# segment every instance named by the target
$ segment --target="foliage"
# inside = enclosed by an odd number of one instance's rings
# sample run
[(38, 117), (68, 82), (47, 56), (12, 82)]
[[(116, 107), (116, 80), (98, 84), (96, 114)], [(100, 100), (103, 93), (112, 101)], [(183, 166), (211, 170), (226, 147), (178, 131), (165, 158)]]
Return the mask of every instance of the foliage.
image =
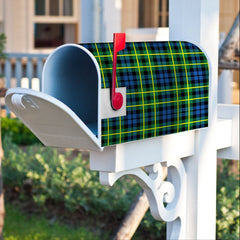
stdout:
[[(3, 52), (5, 48), (6, 38), (6, 37), (3, 32), (2, 34), (1, 32), (0, 37), (0, 60), (3, 59), (7, 58), (6, 57), (6, 54)], [(3, 77), (2, 73), (0, 71), (0, 77)]]
[[(88, 161), (82, 159), (81, 153), (77, 155), (68, 149), (64, 154), (60, 154), (56, 149), (42, 147), (41, 145), (35, 145), (28, 147), (26, 151), (22, 151), (19, 147), (11, 142), (11, 138), (6, 135), (3, 142), (5, 157), (3, 161), (3, 174), (5, 186), (19, 190), (20, 198), (26, 199), (28, 193), (25, 191), (26, 183), (31, 185), (31, 197), (37, 205), (46, 210), (47, 203), (51, 200), (55, 204), (63, 204), (68, 211), (75, 213), (79, 211), (83, 211), (87, 213), (89, 217), (101, 219), (104, 221), (110, 217), (113, 222), (122, 219), (128, 210), (140, 189), (134, 180), (126, 178), (119, 181), (111, 188), (103, 186), (99, 183), (98, 174), (93, 171), (89, 171)], [(218, 172), (217, 199), (217, 239), (238, 239), (239, 233), (239, 175), (230, 171), (229, 161), (225, 160)], [(165, 239), (165, 223), (154, 220), (148, 211), (143, 220), (138, 231), (148, 235), (148, 239)], [(133, 239), (137, 239), (138, 234)]]
[(216, 222), (217, 226), (216, 232), (217, 230), (217, 239), (227, 239), (238, 240), (240, 235), (239, 229), (240, 227), (240, 218), (239, 211), (240, 197), (239, 184), (240, 186), (239, 177), (239, 162), (238, 165), (238, 173), (234, 174), (231, 170), (231, 162), (228, 160), (222, 160), (222, 167), (218, 171), (217, 197), (217, 220)]
[(31, 146), (24, 152), (15, 145), (11, 143), (10, 137), (5, 137), (3, 144), (4, 151), (3, 170), (4, 184), (10, 187), (15, 187), (19, 188), (20, 193), (24, 194), (24, 183), (30, 182), (32, 187), (31, 194), (35, 202), (40, 206), (44, 207), (45, 203), (50, 200), (60, 203), (63, 202), (66, 208), (72, 212), (82, 208), (87, 212), (96, 215), (102, 214), (102, 212), (114, 212), (118, 215), (121, 211), (121, 217), (133, 200), (139, 189), (133, 180), (121, 181), (112, 188), (106, 187), (99, 183), (98, 173), (93, 171), (88, 170), (88, 161), (82, 159), (81, 153), (74, 157), (70, 160), (68, 160), (72, 152), (68, 150), (65, 155), (58, 153), (56, 149), (38, 146)]
[(109, 239), (105, 233), (105, 237), (101, 236), (101, 238), (97, 232), (94, 232), (86, 227), (82, 227), (75, 229), (62, 225), (56, 222), (53, 223), (45, 218), (41, 216), (32, 216), (28, 217), (24, 215), (18, 210), (14, 207), (8, 204), (6, 206), (6, 215), (4, 229), (4, 239), (7, 240), (50, 240), (48, 239), (55, 240), (86, 240)]
[(15, 144), (22, 145), (30, 145), (36, 143), (40, 143), (40, 142), (36, 137), (20, 120), (16, 118), (9, 118), (5, 117), (7, 118), (1, 118), (2, 137), (4, 138), (6, 134), (10, 135), (12, 140)]
[(6, 56), (3, 51), (4, 51), (6, 41), (6, 37), (4, 33), (1, 33), (0, 36), (0, 59), (4, 58), (3, 59), (6, 57)]
[(150, 212), (150, 210), (148, 210), (148, 211), (145, 215), (140, 225), (143, 231), (148, 231), (148, 235), (150, 232), (153, 238), (154, 236), (154, 239), (166, 239), (166, 222), (160, 221), (156, 221), (152, 216)]

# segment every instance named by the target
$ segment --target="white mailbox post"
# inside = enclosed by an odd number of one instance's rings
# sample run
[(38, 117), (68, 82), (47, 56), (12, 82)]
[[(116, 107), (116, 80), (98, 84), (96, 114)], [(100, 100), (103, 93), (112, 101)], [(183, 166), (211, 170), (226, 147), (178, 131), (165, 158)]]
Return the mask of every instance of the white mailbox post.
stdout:
[[(219, 0), (198, 0), (194, 1), (188, 0), (170, 0), (169, 19), (170, 27), (170, 40), (181, 39), (185, 39), (200, 44), (207, 52), (211, 64), (209, 94), (209, 127), (206, 129), (201, 129), (195, 132), (195, 154), (182, 160), (187, 174), (186, 216), (185, 222), (186, 230), (184, 239), (215, 239), (216, 200), (216, 161), (217, 157), (221, 157), (239, 160), (239, 106), (230, 105), (228, 106), (221, 105), (217, 106), (218, 68), (218, 53), (219, 31)], [(171, 222), (167, 227), (171, 226)]]
[(187, 177), (187, 203), (185, 223), (185, 239), (215, 239), (216, 200), (216, 171), (217, 149), (216, 144), (217, 140), (216, 136), (217, 118), (217, 92), (218, 70), (218, 55), (219, 21), (219, 0), (207, 1), (209, 0), (199, 0), (195, 1), (187, 0), (170, 0), (170, 27), (170, 39), (184, 38), (192, 40), (205, 48), (210, 60), (211, 69), (210, 73), (209, 102), (209, 128), (202, 131), (200, 130), (195, 133), (195, 154), (183, 160)]
[[(216, 176), (217, 156), (229, 159), (239, 159), (239, 107), (231, 105), (217, 105), (218, 54), (219, 0), (170, 0), (169, 18), (170, 30), (170, 42), (158, 43), (157, 48), (164, 52), (156, 53), (152, 52), (152, 56), (164, 56), (168, 48), (167, 59), (171, 62), (163, 67), (170, 67), (163, 75), (170, 71), (173, 77), (167, 79), (157, 92), (155, 88), (159, 82), (154, 82), (154, 71), (151, 64), (149, 51), (154, 50), (154, 43), (140, 43), (139, 51), (146, 49), (144, 54), (140, 53), (137, 57), (135, 43), (129, 43), (126, 48), (131, 54), (125, 54), (132, 65), (128, 70), (136, 68), (135, 77), (140, 79), (135, 80), (129, 85), (117, 86), (115, 94), (123, 95), (119, 112), (112, 110), (110, 102), (110, 92), (105, 78), (110, 67), (102, 66), (113, 60), (116, 52), (112, 53), (110, 45), (85, 45), (94, 52), (94, 56), (82, 46), (72, 44), (58, 48), (48, 59), (45, 65), (43, 73), (45, 94), (26, 89), (11, 89), (7, 92), (6, 101), (9, 108), (47, 145), (63, 147), (86, 148), (90, 150), (90, 168), (100, 172), (100, 180), (102, 184), (112, 186), (121, 176), (130, 175), (135, 178), (147, 194), (152, 215), (155, 219), (167, 221), (167, 239), (215, 239), (216, 199)], [(137, 134), (141, 129), (134, 130), (128, 132), (131, 138), (138, 135), (138, 141), (128, 141), (122, 142), (124, 133), (121, 128), (138, 125), (135, 118), (128, 118), (129, 114), (135, 115), (141, 106), (141, 128), (145, 126), (148, 112), (146, 107), (153, 104), (153, 126), (141, 134)], [(178, 104), (164, 112), (161, 117), (166, 119), (178, 115), (177, 124), (171, 122), (167, 127), (168, 129), (176, 125), (178, 130), (157, 135), (157, 104), (170, 104), (174, 102)], [(200, 80), (204, 78), (205, 83), (209, 81), (209, 85), (201, 85), (200, 89), (207, 88), (208, 92), (203, 90), (198, 93), (200, 97), (190, 98), (188, 80), (188, 69), (191, 65), (197, 69), (195, 73)], [(103, 147), (101, 141), (105, 130), (108, 129), (108, 136), (116, 134), (109, 132), (110, 125), (114, 128), (120, 128), (116, 135), (120, 133), (117, 144), (109, 144), (109, 136)], [(149, 70), (152, 89), (143, 91), (143, 84), (140, 65), (140, 60), (148, 64), (141, 67)], [(178, 131), (180, 127), (179, 117), (182, 110), (188, 117), (188, 129)], [(164, 95), (156, 95), (169, 90), (176, 93), (177, 99), (170, 99), (167, 103), (161, 102)], [(189, 125), (197, 121), (189, 121), (191, 116), (191, 110), (200, 115), (199, 126), (191, 129)], [(185, 54), (201, 54), (195, 59), (202, 60), (197, 64), (188, 59), (188, 67), (185, 62)], [(171, 46), (174, 46), (175, 56), (182, 56), (182, 64), (175, 64)], [(168, 167), (168, 177), (167, 181), (162, 180), (162, 167)], [(166, 90), (164, 84), (168, 82), (175, 78), (174, 87)], [(178, 101), (178, 91), (187, 89), (184, 94), (186, 99)], [(154, 103), (144, 105), (144, 101), (150, 92)], [(175, 72), (180, 65), (184, 70), (185, 77), (176, 79), (183, 71)], [(124, 70), (116, 79), (116, 84), (121, 84), (119, 77), (126, 78)], [(186, 87), (178, 88), (177, 81), (186, 81)], [(136, 81), (140, 81), (138, 91), (134, 87), (131, 93), (131, 87)], [(180, 101), (187, 101), (186, 109), (180, 109)], [(195, 102), (190, 109), (190, 101), (200, 100), (206, 103)], [(146, 137), (149, 129), (156, 129), (151, 132), (154, 136)], [(194, 53), (182, 51), (188, 49), (198, 49)], [(135, 100), (128, 95), (141, 94)], [(110, 115), (112, 119), (118, 117), (117, 123), (108, 119)], [(143, 55), (148, 56), (144, 60), (137, 58)], [(200, 104), (198, 111), (194, 108), (195, 104)], [(208, 125), (201, 125), (203, 121), (208, 121)], [(192, 90), (200, 87), (192, 85)], [(141, 104), (135, 103), (140, 98)], [(102, 46), (105, 51), (98, 50)], [(105, 56), (100, 57), (103, 51)], [(102, 83), (105, 89), (101, 89)], [(155, 101), (158, 97), (160, 102)], [(134, 110), (130, 113), (129, 108)], [(101, 73), (103, 80), (101, 84)], [(128, 122), (124, 125), (126, 118)]]

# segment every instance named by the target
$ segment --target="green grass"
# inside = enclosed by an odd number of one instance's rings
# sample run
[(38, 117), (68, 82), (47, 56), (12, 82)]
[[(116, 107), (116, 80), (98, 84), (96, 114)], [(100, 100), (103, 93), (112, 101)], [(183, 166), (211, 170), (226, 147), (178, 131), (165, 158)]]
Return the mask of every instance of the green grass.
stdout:
[(84, 227), (82, 227), (75, 229), (56, 223), (50, 224), (49, 221), (42, 216), (27, 216), (22, 214), (19, 210), (15, 208), (11, 205), (7, 204), (5, 207), (6, 209), (6, 214), (4, 226), (4, 231), (3, 235), (5, 240), (91, 240), (104, 239), (108, 239), (107, 235), (104, 237), (100, 237), (98, 233), (94, 233)]

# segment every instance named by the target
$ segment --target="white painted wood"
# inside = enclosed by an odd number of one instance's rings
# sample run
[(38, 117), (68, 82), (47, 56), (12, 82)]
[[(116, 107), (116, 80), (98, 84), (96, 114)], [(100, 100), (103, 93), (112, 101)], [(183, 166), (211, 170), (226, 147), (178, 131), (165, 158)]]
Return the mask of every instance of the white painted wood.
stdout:
[(122, 7), (121, 0), (103, 0), (103, 1), (99, 1), (100, 4), (102, 2), (102, 5), (103, 9), (100, 9), (100, 14), (102, 14), (102, 19), (99, 19), (100, 21), (102, 20), (102, 25), (100, 30), (102, 30), (101, 33), (101, 41), (107, 42), (111, 42), (113, 39), (113, 33), (121, 32), (121, 9)]
[[(202, 47), (207, 54), (210, 65), (209, 108), (209, 127), (202, 129), (196, 131), (195, 140), (195, 155), (187, 158), (183, 160), (187, 174), (187, 217), (186, 221), (187, 231), (186, 239), (215, 239), (216, 195), (216, 137), (217, 115), (217, 92), (218, 58), (218, 47), (219, 11), (219, 0), (200, 0), (196, 1), (188, 0), (170, 0), (169, 18), (170, 40), (184, 40), (192, 42)], [(171, 223), (168, 223), (168, 228), (171, 228)]]
[(93, 10), (92, 8), (93, 14), (93, 42), (101, 42), (103, 41), (102, 32), (101, 30), (104, 30), (102, 29), (103, 21), (102, 23), (103, 7), (102, 9), (103, 1), (93, 0)]
[(126, 40), (130, 42), (145, 41), (168, 41), (169, 39), (169, 28), (165, 27), (160, 27), (162, 28), (134, 28), (126, 29)]
[(176, 159), (189, 156), (194, 154), (194, 131), (189, 131), (187, 132), (183, 132), (147, 139), (121, 144), (104, 148), (103, 152), (100, 153), (95, 151), (90, 151), (90, 169), (92, 170), (103, 171), (118, 172), (145, 166), (160, 162)]
[(13, 88), (7, 91), (5, 100), (7, 105), (10, 109), (44, 144), (48, 146), (76, 148), (95, 150), (101, 151), (101, 137), (97, 138), (70, 108), (56, 99), (46, 94), (32, 90), (20, 88)]
[(79, 24), (80, 22), (79, 31), (79, 42), (83, 43), (87, 43), (94, 42), (94, 35), (93, 31), (94, 25), (94, 13), (93, 9), (94, 5), (92, 0), (90, 1), (82, 0), (84, 1), (80, 1), (79, 8), (80, 15)]
[(220, 130), (222, 137), (221, 136), (221, 141), (225, 141), (226, 138), (229, 138), (229, 132), (230, 132), (231, 141), (231, 145), (230, 147), (218, 150), (217, 154), (218, 158), (230, 159), (235, 160), (239, 160), (239, 105), (227, 104), (218, 104), (218, 118), (225, 119), (231, 119), (232, 123), (232, 125), (231, 129), (227, 133), (226, 129), (222, 128)]
[[(100, 172), (100, 182), (105, 185), (111, 186), (121, 177), (125, 175), (129, 175), (133, 177), (139, 184), (144, 190), (148, 198), (151, 213), (154, 218), (158, 220), (169, 221), (173, 222), (172, 227), (174, 227), (174, 231), (169, 231), (169, 239), (186, 239), (186, 230), (185, 221), (181, 221), (186, 218), (186, 179), (186, 173), (181, 159), (173, 159), (166, 162), (158, 163), (145, 167), (145, 172), (140, 168), (133, 169), (119, 172)], [(162, 167), (167, 167), (169, 171), (169, 177), (168, 181), (162, 181), (163, 171)], [(165, 202), (168, 205), (164, 205)]]
[(232, 89), (233, 75), (233, 71), (231, 70), (223, 70), (219, 78), (218, 83), (218, 103), (231, 104), (232, 102)]
[(217, 144), (217, 150), (228, 148), (232, 146), (232, 120), (230, 119), (231, 120), (218, 119), (217, 126), (217, 138), (216, 136)]

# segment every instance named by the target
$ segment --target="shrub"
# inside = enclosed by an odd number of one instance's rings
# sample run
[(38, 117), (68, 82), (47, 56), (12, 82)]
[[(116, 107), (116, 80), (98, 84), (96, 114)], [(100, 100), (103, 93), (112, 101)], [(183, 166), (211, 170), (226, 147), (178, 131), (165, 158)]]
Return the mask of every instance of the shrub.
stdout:
[(3, 52), (5, 47), (6, 39), (6, 37), (4, 33), (1, 33), (0, 36), (0, 59), (4, 58), (3, 59), (6, 57), (6, 56), (4, 52)]
[(18, 119), (16, 118), (9, 118), (5, 117), (7, 118), (1, 118), (1, 125), (2, 133), (2, 137), (3, 139), (6, 135), (10, 135), (13, 142), (14, 143), (20, 145), (30, 145), (36, 143), (40, 143), (40, 142), (36, 136)]
[(240, 223), (239, 206), (240, 202), (239, 179), (239, 162), (238, 165), (238, 173), (234, 173), (231, 169), (231, 161), (227, 160), (222, 160), (222, 166), (218, 169), (217, 195), (217, 218), (216, 223), (217, 239), (221, 240), (226, 239), (238, 240), (240, 235), (239, 229), (240, 227)]
[(127, 209), (140, 189), (134, 180), (121, 181), (116, 184), (112, 188), (101, 185), (98, 178), (98, 173), (93, 171), (88, 170), (88, 161), (82, 159), (81, 153), (69, 160), (72, 151), (67, 151), (65, 155), (58, 153), (56, 149), (34, 145), (27, 148), (25, 152), (12, 143), (10, 137), (4, 138), (3, 145), (4, 149), (3, 172), (4, 181), (5, 185), (19, 188), (20, 192), (24, 192), (24, 182), (31, 182), (32, 188), (31, 194), (34, 200), (38, 205), (43, 207), (47, 200), (52, 200), (58, 203), (63, 202), (66, 208), (72, 212), (82, 208), (93, 215), (100, 214), (105, 211), (110, 212), (115, 212), (116, 216), (121, 216)]

